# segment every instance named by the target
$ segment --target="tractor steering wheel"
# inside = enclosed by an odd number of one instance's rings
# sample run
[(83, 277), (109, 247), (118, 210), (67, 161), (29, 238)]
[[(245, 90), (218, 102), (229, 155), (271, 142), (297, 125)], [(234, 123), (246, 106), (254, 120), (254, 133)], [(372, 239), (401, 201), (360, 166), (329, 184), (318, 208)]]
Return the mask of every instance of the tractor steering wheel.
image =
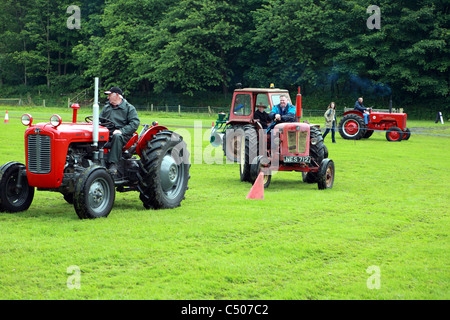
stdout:
[[(113, 131), (117, 128), (116, 127), (115, 123), (108, 119), (101, 117), (99, 117), (99, 124), (102, 126), (106, 127), (108, 130)], [(93, 116), (87, 116), (85, 119), (85, 121), (89, 123), (89, 122), (93, 122)]]

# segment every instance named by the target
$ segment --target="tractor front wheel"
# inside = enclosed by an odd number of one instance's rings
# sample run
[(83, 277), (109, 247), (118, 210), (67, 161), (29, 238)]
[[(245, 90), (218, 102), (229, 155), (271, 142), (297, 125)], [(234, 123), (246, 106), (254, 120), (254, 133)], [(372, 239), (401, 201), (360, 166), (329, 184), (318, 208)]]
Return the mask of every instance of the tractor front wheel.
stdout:
[(269, 160), (265, 157), (261, 155), (259, 155), (256, 159), (256, 161), (250, 165), (250, 182), (253, 184), (256, 180), (262, 171), (264, 175), (263, 180), (264, 188), (268, 188), (270, 184), (271, 180), (271, 174), (269, 168), (266, 166), (269, 165)]
[(404, 132), (403, 135), (402, 140), (406, 140), (405, 141), (409, 139), (411, 135), (411, 133), (410, 129), (406, 128), (402, 131)]
[(91, 219), (103, 217), (107, 217), (111, 211), (115, 200), (115, 185), (112, 177), (104, 167), (95, 166), (86, 169), (81, 175), (76, 184), (73, 196), (73, 202), (75, 210), (80, 219)]
[(386, 135), (386, 139), (389, 141), (398, 142), (402, 140), (404, 132), (399, 128), (397, 127), (391, 127), (387, 130)]
[(34, 196), (34, 187), (29, 187), (27, 179), (25, 175), (20, 176), (25, 169), (25, 165), (17, 162), (9, 162), (0, 167), (0, 211), (4, 211), (12, 213), (23, 211), (27, 210), (31, 204)]
[(318, 189), (320, 190), (327, 189), (331, 189), (333, 185), (334, 181), (335, 171), (334, 163), (331, 159), (325, 158), (322, 162), (319, 169), (317, 181), (318, 183)]

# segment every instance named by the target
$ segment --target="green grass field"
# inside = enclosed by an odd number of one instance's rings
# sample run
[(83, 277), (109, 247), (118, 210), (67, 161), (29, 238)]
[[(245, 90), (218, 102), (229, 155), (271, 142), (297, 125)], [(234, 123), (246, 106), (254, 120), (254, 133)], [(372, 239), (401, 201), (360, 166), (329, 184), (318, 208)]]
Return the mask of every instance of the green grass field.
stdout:
[[(410, 140), (397, 143), (387, 142), (384, 133), (376, 132), (370, 139), (358, 141), (343, 140), (337, 133), (337, 144), (331, 144), (330, 134), (326, 139), (329, 155), (336, 167), (334, 187), (329, 190), (318, 190), (317, 185), (302, 183), (301, 174), (285, 172), (274, 175), (263, 200), (245, 200), (252, 185), (240, 182), (238, 164), (226, 164), (220, 154), (221, 164), (207, 164), (209, 128), (214, 118), (203, 115), (151, 115), (143, 112), (140, 123), (156, 121), (191, 137), (191, 157), (198, 149), (202, 154), (203, 164), (192, 163), (188, 190), (180, 208), (169, 210), (145, 210), (136, 193), (117, 193), (113, 210), (107, 219), (79, 220), (72, 206), (66, 203), (59, 193), (36, 191), (34, 200), (28, 211), (14, 214), (0, 213), (0, 299), (162, 299), (177, 300), (206, 299), (223, 300), (384, 299), (449, 299), (449, 189), (450, 126), (422, 121), (408, 121), (413, 132)], [(0, 164), (12, 161), (24, 162), (24, 128), (18, 118), (25, 111), (33, 113), (38, 121), (46, 121), (56, 109), (19, 109), (9, 109), (9, 124), (0, 123)], [(203, 126), (201, 147), (194, 144), (195, 129), (180, 126), (192, 127), (200, 119)], [(72, 279), (74, 266), (81, 271), (79, 286), (72, 290), (66, 283)], [(71, 121), (71, 111), (64, 108), (63, 121)], [(322, 118), (307, 119), (323, 125)], [(82, 110), (79, 119), (91, 115)]]

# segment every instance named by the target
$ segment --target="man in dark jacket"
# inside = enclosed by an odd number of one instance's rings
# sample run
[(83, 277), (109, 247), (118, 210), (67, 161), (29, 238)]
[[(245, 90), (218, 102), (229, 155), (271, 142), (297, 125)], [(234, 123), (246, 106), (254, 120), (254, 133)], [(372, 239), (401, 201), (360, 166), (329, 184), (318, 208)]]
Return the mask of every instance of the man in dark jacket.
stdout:
[(117, 164), (121, 156), (122, 149), (131, 138), (134, 132), (138, 129), (140, 122), (137, 112), (134, 106), (127, 102), (127, 100), (123, 98), (121, 89), (117, 87), (110, 87), (112, 88), (104, 93), (108, 95), (108, 102), (99, 115), (101, 118), (105, 118), (111, 121), (115, 124), (115, 128), (112, 133), (111, 142), (111, 147), (108, 160), (109, 164), (110, 164), (109, 169), (112, 174), (116, 176), (118, 168)]
[(354, 110), (361, 111), (359, 112), (363, 113), (365, 123), (367, 126), (369, 119), (369, 111), (372, 109), (364, 107), (363, 102), (363, 98), (361, 97), (359, 97), (357, 101), (355, 103)]
[(254, 119), (259, 121), (259, 122), (262, 126), (262, 128), (266, 129), (270, 120), (269, 114), (265, 112), (265, 109), (268, 107), (262, 103), (260, 103), (256, 106), (257, 108), (257, 110), (255, 110), (254, 115)]

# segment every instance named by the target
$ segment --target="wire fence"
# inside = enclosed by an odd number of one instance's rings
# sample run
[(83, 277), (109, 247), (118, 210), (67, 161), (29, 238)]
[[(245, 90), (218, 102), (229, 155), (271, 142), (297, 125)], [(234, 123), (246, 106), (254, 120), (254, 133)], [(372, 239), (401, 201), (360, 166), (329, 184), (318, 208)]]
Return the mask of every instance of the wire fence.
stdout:
[[(78, 103), (82, 109), (91, 109), (93, 105), (93, 99), (81, 99), (79, 100), (64, 96), (60, 98), (43, 99), (39, 97), (0, 98), (0, 106), (4, 106), (9, 108), (20, 107), (38, 107), (69, 108), (74, 103)], [(149, 103), (144, 104), (132, 103), (138, 111), (142, 111), (162, 113), (180, 114), (184, 113), (208, 115), (212, 117), (216, 117), (218, 113), (224, 113), (228, 114), (230, 111), (230, 104), (203, 106), (181, 105), (164, 105)], [(425, 108), (420, 110), (404, 110), (400, 109), (392, 109), (393, 112), (404, 112), (408, 114), (408, 119), (435, 119), (436, 113)], [(326, 110), (326, 108), (311, 106), (303, 106), (302, 111), (302, 118), (318, 117), (322, 117)], [(352, 108), (336, 109), (336, 117), (342, 117), (343, 113)], [(373, 109), (376, 111), (389, 112), (389, 109)], [(443, 111), (443, 118), (447, 120), (449, 115)], [(101, 101), (101, 107), (105, 101)]]

